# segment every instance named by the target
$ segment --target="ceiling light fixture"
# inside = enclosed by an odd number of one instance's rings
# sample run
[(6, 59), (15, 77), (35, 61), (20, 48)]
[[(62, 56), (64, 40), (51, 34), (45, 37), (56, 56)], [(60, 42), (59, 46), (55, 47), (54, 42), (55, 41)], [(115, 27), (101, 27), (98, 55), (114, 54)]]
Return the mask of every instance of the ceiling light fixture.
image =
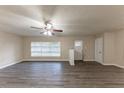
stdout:
[(52, 33), (53, 27), (51, 23), (47, 23), (46, 26), (45, 30), (44, 28), (45, 32), (44, 30), (43, 35), (48, 36), (52, 36), (54, 34)]
[(53, 35), (51, 31), (46, 31), (42, 33), (44, 34), (42, 35), (48, 36), (52, 36)]
[(46, 25), (46, 29), (50, 29), (48, 30), (53, 29), (53, 27), (51, 23), (47, 23)]
[(63, 32), (63, 30), (58, 29), (54, 29), (53, 25), (50, 21), (46, 21), (45, 20), (44, 25), (43, 27), (37, 27), (31, 26), (31, 28), (36, 29), (37, 29), (41, 30), (40, 34), (42, 34), (46, 36), (51, 36), (55, 35), (55, 32)]

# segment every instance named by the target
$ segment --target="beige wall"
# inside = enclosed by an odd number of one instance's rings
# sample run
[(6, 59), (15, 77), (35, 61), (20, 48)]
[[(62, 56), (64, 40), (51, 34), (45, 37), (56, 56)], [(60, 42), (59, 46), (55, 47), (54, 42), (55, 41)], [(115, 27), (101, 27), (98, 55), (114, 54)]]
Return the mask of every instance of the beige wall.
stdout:
[(104, 64), (107, 64), (112, 65), (110, 64), (120, 66), (124, 66), (124, 31), (115, 31), (111, 32), (107, 32), (103, 34), (104, 38)]
[(115, 63), (115, 33), (113, 32), (106, 32), (108, 33), (104, 33), (104, 64), (111, 64)]
[[(95, 40), (94, 36), (78, 37), (49, 37), (51, 38), (45, 37), (22, 37), (15, 34), (0, 31), (0, 68), (5, 67), (9, 65), (14, 64), (21, 61), (22, 60), (30, 60), (28, 59), (33, 60), (33, 59), (38, 60), (45, 60), (43, 59), (52, 60), (50, 59), (56, 60), (60, 60), (64, 61), (69, 59), (68, 58), (69, 52), (68, 52), (71, 47), (72, 49), (74, 45), (74, 41), (77, 40), (83, 40), (84, 54), (84, 60), (89, 61), (95, 60), (94, 59), (94, 40)], [(61, 57), (50, 57), (52, 58), (45, 57), (47, 58), (43, 57), (31, 57), (30, 54), (30, 46), (32, 41), (60, 41), (61, 43)]]
[(119, 32), (115, 32), (115, 38), (116, 36), (115, 41), (115, 56), (117, 64), (121, 66), (124, 66), (124, 31), (117, 31)]
[[(70, 48), (73, 48), (75, 39), (76, 40), (83, 40), (83, 44), (84, 60), (89, 61), (95, 60), (94, 59), (95, 53), (94, 54), (95, 49), (94, 46), (95, 38), (94, 36), (76, 37), (40, 37), (22, 37), (15, 34), (7, 33), (9, 32), (4, 32), (0, 31), (0, 67), (5, 66), (11, 64), (13, 64), (23, 59), (29, 60), (27, 59), (33, 60), (33, 59), (37, 60), (38, 59), (42, 60), (46, 59), (51, 60), (51, 59), (56, 60), (68, 60), (68, 52)], [(104, 38), (104, 63), (102, 64), (113, 64), (121, 66), (124, 66), (124, 31), (114, 31), (112, 32), (107, 32), (101, 35), (97, 35), (96, 37), (101, 36)], [(53, 57), (49, 58), (37, 57), (31, 57), (30, 54), (30, 45), (32, 41), (60, 41), (61, 43), (61, 57)]]
[[(50, 59), (57, 60), (68, 60), (68, 58), (69, 52), (68, 52), (71, 47), (72, 49), (74, 45), (74, 41), (77, 40), (83, 40), (84, 48), (84, 59), (88, 61), (94, 60), (94, 38), (95, 40), (94, 36), (89, 36), (85, 37), (25, 37), (24, 40), (24, 59), (29, 60), (34, 60), (32, 59), (39, 60), (37, 59), (42, 60), (47, 60), (45, 59), (50, 60)], [(30, 46), (32, 41), (49, 41), (47, 42), (52, 41), (60, 41), (61, 43), (61, 57), (50, 57), (52, 58), (48, 57), (50, 58), (46, 57), (31, 57), (30, 54), (31, 56), (30, 50)]]
[(18, 62), (23, 59), (23, 51), (22, 53), (23, 45), (23, 41), (21, 37), (14, 34), (12, 34), (5, 32), (0, 31), (0, 67), (3, 67), (8, 65), (13, 64), (17, 62)]
[[(30, 60), (36, 59), (35, 60), (39, 59), (40, 60), (48, 59), (49, 60), (53, 59), (54, 60), (68, 60), (68, 52), (70, 48), (73, 48), (75, 39), (76, 40), (83, 40), (83, 44), (84, 60), (89, 61), (95, 60), (94, 59), (95, 53), (95, 37), (93, 36), (75, 37), (39, 37), (22, 37), (15, 34), (7, 33), (9, 32), (4, 32), (0, 31), (0, 67), (3, 66), (16, 63), (17, 62), (23, 59), (27, 60), (31, 59)], [(124, 66), (124, 31), (115, 31), (111, 32), (107, 32), (101, 35), (97, 35), (96, 37), (101, 36), (104, 38), (104, 64), (113, 64), (121, 66)], [(30, 45), (32, 41), (60, 41), (61, 43), (61, 57), (53, 57), (49, 58), (41, 57), (31, 57), (30, 54)]]

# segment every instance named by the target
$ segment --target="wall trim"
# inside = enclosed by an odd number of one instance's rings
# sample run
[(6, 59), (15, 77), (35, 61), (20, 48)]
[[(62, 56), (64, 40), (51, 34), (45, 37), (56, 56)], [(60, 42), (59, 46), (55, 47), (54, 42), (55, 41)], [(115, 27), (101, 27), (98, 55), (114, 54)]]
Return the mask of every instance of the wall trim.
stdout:
[(23, 61), (69, 61), (69, 59), (23, 59)]
[(95, 59), (84, 59), (84, 61), (95, 61)]
[[(11, 66), (15, 64), (20, 63), (24, 61), (69, 61), (69, 59), (23, 59), (21, 60), (7, 64), (3, 65), (0, 65), (0, 69), (1, 69)], [(84, 61), (94, 61), (94, 59), (84, 59)], [(113, 65), (111, 64), (102, 64), (105, 65)], [(123, 68), (124, 68), (124, 66), (117, 66)], [(115, 64), (114, 63), (114, 65), (115, 65)]]
[(0, 69), (2, 69), (13, 65), (24, 61), (22, 60), (14, 62), (8, 64), (2, 65), (1, 64)]
[(124, 68), (124, 66), (119, 65), (117, 64), (113, 64), (101, 63), (103, 65), (108, 65), (115, 66), (120, 68)]

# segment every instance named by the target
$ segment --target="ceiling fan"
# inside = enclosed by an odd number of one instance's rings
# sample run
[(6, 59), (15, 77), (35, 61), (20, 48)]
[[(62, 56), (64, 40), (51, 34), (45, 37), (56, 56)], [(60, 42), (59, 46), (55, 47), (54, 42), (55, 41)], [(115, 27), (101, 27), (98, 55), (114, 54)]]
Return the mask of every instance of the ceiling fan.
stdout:
[(55, 32), (63, 32), (63, 30), (55, 29), (54, 28), (53, 24), (49, 21), (45, 21), (44, 24), (46, 24), (42, 27), (39, 27), (31, 26), (31, 28), (36, 29), (38, 29), (42, 31), (39, 33), (47, 36), (51, 36), (55, 35)]

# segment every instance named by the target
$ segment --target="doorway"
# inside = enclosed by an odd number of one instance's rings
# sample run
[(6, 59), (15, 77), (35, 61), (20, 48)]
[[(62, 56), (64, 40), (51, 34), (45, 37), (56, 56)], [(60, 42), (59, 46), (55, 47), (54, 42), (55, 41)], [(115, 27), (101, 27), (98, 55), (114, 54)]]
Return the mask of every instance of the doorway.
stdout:
[(77, 40), (74, 42), (74, 46), (75, 54), (74, 52), (75, 58), (75, 60), (83, 60), (83, 41), (81, 40)]

